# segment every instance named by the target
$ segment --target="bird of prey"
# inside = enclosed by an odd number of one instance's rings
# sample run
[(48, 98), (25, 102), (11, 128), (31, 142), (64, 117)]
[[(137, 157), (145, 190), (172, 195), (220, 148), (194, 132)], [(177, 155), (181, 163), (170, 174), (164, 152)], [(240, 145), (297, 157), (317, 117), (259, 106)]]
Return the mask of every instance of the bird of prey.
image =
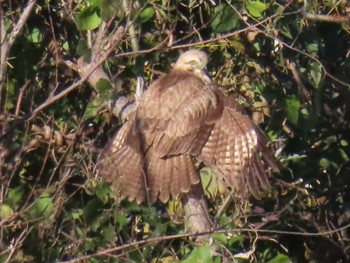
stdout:
[(151, 204), (158, 199), (164, 203), (168, 201), (170, 197), (177, 197), (189, 191), (192, 185), (200, 182), (200, 178), (193, 162), (193, 158), (203, 162), (208, 166), (230, 187), (234, 189), (238, 197), (247, 198), (250, 191), (255, 198), (260, 198), (260, 188), (270, 189), (270, 186), (265, 168), (268, 165), (272, 170), (277, 171), (278, 167), (274, 156), (267, 147), (268, 140), (264, 133), (254, 124), (240, 104), (222, 89), (213, 83), (205, 73), (208, 57), (203, 51), (195, 50), (189, 50), (180, 56), (170, 72), (152, 83), (142, 96), (135, 111), (124, 124), (111, 141), (106, 145), (97, 162), (97, 169), (104, 180), (110, 181), (121, 197), (126, 197), (139, 203), (146, 201)]

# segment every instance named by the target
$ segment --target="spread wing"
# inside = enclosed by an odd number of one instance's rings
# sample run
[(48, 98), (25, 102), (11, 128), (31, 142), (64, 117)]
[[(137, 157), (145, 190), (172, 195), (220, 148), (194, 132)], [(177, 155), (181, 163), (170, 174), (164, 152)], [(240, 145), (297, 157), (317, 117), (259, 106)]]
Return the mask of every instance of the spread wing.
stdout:
[(105, 147), (101, 154), (99, 155), (96, 168), (102, 178), (112, 183), (114, 189), (123, 197), (129, 197), (130, 200), (135, 200), (140, 203), (145, 200), (146, 192), (146, 178), (143, 169), (144, 159), (141, 151), (139, 138), (133, 136), (132, 130), (134, 121), (132, 117), (126, 122), (112, 139)]
[(260, 157), (260, 154), (271, 168), (277, 172), (278, 166), (273, 155), (269, 151), (266, 147), (268, 140), (261, 130), (255, 125), (240, 105), (233, 98), (218, 90), (218, 95), (224, 106), (221, 117), (217, 120), (209, 138), (206, 143), (201, 152), (199, 158), (215, 171), (229, 186), (233, 187), (238, 195), (245, 198), (250, 190), (254, 197), (260, 199), (260, 186), (268, 189), (270, 186), (266, 172)]
[(192, 74), (184, 72), (178, 72), (175, 70), (168, 75), (156, 82), (146, 91), (138, 109), (136, 118), (135, 133), (140, 132), (146, 144), (145, 148), (152, 146), (159, 157), (190, 153), (196, 155), (203, 146), (209, 135), (213, 125), (212, 119), (220, 113), (216, 94), (212, 91), (211, 87)]

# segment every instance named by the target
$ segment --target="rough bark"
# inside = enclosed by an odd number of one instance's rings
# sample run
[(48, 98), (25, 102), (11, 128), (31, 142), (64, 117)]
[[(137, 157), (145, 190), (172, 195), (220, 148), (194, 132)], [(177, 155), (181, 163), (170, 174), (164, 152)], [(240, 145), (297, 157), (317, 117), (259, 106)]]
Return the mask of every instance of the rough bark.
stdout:
[(208, 208), (201, 183), (194, 185), (192, 185), (191, 190), (187, 194), (183, 196), (182, 200), (184, 208), (185, 214), (185, 222), (186, 226), (191, 233), (196, 233), (209, 232), (212, 227), (212, 222), (211, 218), (209, 214)]

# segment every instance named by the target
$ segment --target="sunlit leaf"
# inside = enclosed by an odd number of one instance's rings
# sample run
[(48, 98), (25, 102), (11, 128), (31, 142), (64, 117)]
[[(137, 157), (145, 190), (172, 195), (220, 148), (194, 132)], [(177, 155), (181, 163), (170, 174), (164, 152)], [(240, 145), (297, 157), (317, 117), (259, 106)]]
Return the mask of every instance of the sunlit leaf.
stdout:
[(148, 7), (146, 8), (140, 13), (139, 17), (139, 21), (141, 24), (146, 22), (151, 19), (154, 15), (155, 13), (153, 8), (152, 7)]
[(283, 254), (279, 253), (274, 257), (274, 258), (266, 262), (269, 263), (291, 263), (292, 261), (289, 257)]
[(174, 223), (183, 223), (184, 212), (182, 204), (180, 200), (176, 198), (174, 198), (168, 202), (167, 211), (169, 215)]
[(77, 20), (79, 27), (83, 30), (92, 30), (98, 27), (102, 21), (102, 20), (98, 13), (99, 9), (97, 7), (91, 6), (89, 7), (88, 7), (78, 15)]
[(203, 168), (200, 172), (202, 185), (205, 192), (209, 197), (214, 198), (220, 193), (224, 192), (225, 190), (224, 186), (223, 185), (218, 179), (211, 169), (207, 168)]
[(34, 43), (40, 43), (42, 39), (42, 35), (39, 29), (40, 28), (34, 28), (32, 31), (31, 37), (31, 41)]
[(259, 1), (260, 0), (255, 1), (251, 0), (246, 3), (246, 6), (245, 6), (250, 15), (254, 16), (252, 17), (261, 18), (263, 15), (263, 13), (268, 7), (269, 6), (264, 3)]
[(50, 215), (54, 207), (52, 198), (43, 196), (43, 197), (38, 198), (30, 208), (29, 210), (29, 214), (34, 218), (37, 218)]
[(215, 240), (221, 242), (219, 243), (226, 244), (227, 242), (227, 238), (225, 234), (223, 233), (213, 233), (211, 237)]
[(15, 105), (10, 101), (8, 101), (7, 103), (6, 101), (5, 108), (9, 110), (14, 109)]
[(287, 116), (287, 118), (292, 124), (297, 125), (299, 118), (300, 103), (299, 99), (295, 96), (290, 96), (285, 99), (285, 109)]
[(184, 263), (200, 262), (204, 262), (208, 263), (213, 262), (212, 256), (211, 255), (211, 251), (209, 247), (207, 246), (201, 246), (203, 247), (198, 247), (194, 248), (190, 255), (185, 259), (179, 262)]
[(0, 219), (3, 219), (8, 217), (12, 215), (13, 213), (13, 211), (10, 206), (3, 204), (1, 205), (0, 206)]

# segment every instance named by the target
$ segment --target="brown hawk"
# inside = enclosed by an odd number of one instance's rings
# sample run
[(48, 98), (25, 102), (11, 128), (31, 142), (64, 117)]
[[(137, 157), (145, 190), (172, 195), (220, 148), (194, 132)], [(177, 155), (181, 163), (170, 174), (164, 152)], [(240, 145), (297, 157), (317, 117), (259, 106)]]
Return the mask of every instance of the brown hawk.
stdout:
[(221, 179), (229, 186), (235, 189), (238, 196), (245, 198), (250, 190), (255, 198), (260, 198), (260, 186), (268, 189), (270, 185), (261, 158), (274, 170), (279, 170), (274, 157), (266, 146), (268, 139), (260, 129), (254, 124), (245, 111), (237, 102), (224, 91), (212, 83), (204, 72), (208, 59), (204, 52), (197, 50), (190, 50), (180, 56), (170, 73), (156, 80), (144, 93), (139, 102), (136, 110), (104, 149), (98, 159), (97, 169), (102, 177), (110, 182), (122, 197), (126, 197), (139, 203), (146, 201), (153, 203), (158, 199), (166, 203), (171, 196), (176, 197), (189, 191), (192, 184), (200, 183), (200, 177), (193, 163), (193, 157), (201, 161), (214, 170)]

